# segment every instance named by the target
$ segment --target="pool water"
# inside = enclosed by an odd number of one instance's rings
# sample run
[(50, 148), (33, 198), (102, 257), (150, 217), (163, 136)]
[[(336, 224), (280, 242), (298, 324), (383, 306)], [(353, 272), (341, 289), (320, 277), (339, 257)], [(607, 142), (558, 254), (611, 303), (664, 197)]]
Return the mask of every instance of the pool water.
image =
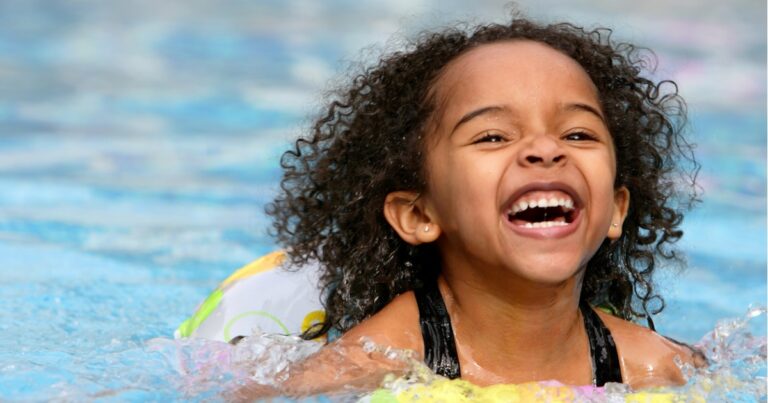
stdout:
[[(281, 1), (251, 2), (202, 0), (158, 3), (147, 0), (120, 3), (11, 0), (0, 2), (0, 297), (0, 400), (171, 400), (216, 398), (216, 386), (192, 388), (170, 355), (188, 354), (204, 363), (220, 351), (210, 346), (168, 347), (174, 330), (212, 289), (234, 269), (277, 247), (265, 233), (270, 224), (262, 208), (273, 197), (279, 176), (278, 156), (307, 124), (307, 116), (319, 109), (328, 81), (343, 76), (346, 63), (376, 53), (358, 51), (369, 44), (384, 44), (393, 33), (405, 34), (459, 19), (500, 19), (505, 2), (486, 0), (478, 10), (458, 1), (332, 2)], [(690, 106), (690, 137), (697, 145), (703, 201), (685, 220), (682, 247), (689, 258), (684, 271), (671, 268), (659, 279), (668, 308), (654, 320), (659, 331), (681, 340), (695, 343), (715, 328), (718, 320), (743, 317), (750, 307), (766, 304), (766, 153), (765, 4), (753, 2), (678, 1), (673, 7), (659, 0), (630, 5), (583, 0), (566, 2), (551, 0), (520, 4), (532, 16), (567, 18), (589, 25), (599, 22), (616, 28), (617, 36), (647, 45), (656, 51), (660, 64), (656, 75), (675, 78)], [(758, 337), (766, 338), (764, 314), (745, 325)], [(224, 371), (215, 376), (236, 376)]]

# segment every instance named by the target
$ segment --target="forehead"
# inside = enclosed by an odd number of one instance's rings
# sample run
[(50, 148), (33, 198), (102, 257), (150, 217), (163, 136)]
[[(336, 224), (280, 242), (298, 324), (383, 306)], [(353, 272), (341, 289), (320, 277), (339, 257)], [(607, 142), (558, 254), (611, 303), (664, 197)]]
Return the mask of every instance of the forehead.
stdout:
[(594, 103), (599, 108), (597, 89), (587, 73), (576, 61), (561, 52), (541, 43), (527, 40), (512, 40), (483, 45), (466, 52), (447, 64), (433, 86), (433, 92), (438, 108), (438, 116), (484, 104), (512, 103), (567, 102), (577, 101)]

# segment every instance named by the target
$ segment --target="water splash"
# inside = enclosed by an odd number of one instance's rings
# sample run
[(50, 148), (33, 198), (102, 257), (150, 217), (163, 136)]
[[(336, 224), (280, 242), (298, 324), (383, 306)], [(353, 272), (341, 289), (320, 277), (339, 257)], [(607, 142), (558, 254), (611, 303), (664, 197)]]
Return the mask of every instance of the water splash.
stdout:
[(765, 320), (766, 307), (750, 308), (744, 317), (720, 320), (714, 329), (693, 346), (704, 354), (706, 361), (699, 369), (679, 359), (675, 360), (687, 381), (686, 385), (679, 387), (660, 387), (633, 391), (626, 385), (608, 383), (604, 388), (586, 387), (570, 387), (554, 382), (542, 382), (519, 385), (497, 385), (485, 388), (474, 386), (465, 381), (444, 379), (432, 373), (420, 363), (413, 363), (408, 376), (397, 378), (390, 377), (382, 383), (382, 389), (362, 397), (361, 401), (371, 403), (418, 400), (423, 402), (438, 401), (528, 401), (577, 402), (682, 401), (707, 402), (712, 401), (743, 402), (766, 401), (766, 335), (753, 335), (751, 328), (759, 318)]
[[(342, 348), (332, 349), (322, 372), (334, 374), (338, 381), (348, 380), (348, 384), (339, 384), (337, 390), (326, 390), (323, 396), (315, 396), (310, 400), (355, 401), (377, 403), (418, 399), (426, 402), (436, 400), (453, 401), (485, 399), (514, 401), (529, 398), (558, 402), (610, 402), (645, 401), (652, 398), (661, 401), (717, 401), (740, 402), (764, 401), (766, 397), (766, 338), (763, 333), (753, 334), (751, 328), (766, 317), (766, 307), (750, 308), (744, 317), (722, 320), (694, 346), (706, 355), (708, 364), (698, 369), (689, 364), (678, 363), (688, 383), (681, 387), (664, 387), (633, 391), (623, 384), (607, 384), (604, 388), (567, 386), (554, 382), (542, 382), (519, 385), (497, 385), (489, 387), (478, 387), (461, 380), (449, 380), (435, 374), (410, 351), (378, 345), (368, 339), (361, 339), (357, 349), (367, 355), (372, 364), (349, 368), (341, 364), (348, 351)], [(195, 400), (219, 400), (246, 384), (264, 386), (285, 396), (307, 396), (307, 390), (297, 390), (286, 387), (304, 360), (321, 349), (323, 344), (292, 337), (257, 333), (240, 341), (236, 345), (196, 339), (179, 340), (155, 339), (148, 342), (147, 350), (161, 355), (175, 374), (172, 383), (185, 398)]]
[(704, 396), (709, 401), (721, 401), (738, 402), (765, 401), (768, 394), (766, 390), (766, 356), (768, 352), (766, 345), (766, 337), (764, 333), (760, 336), (752, 333), (751, 327), (757, 319), (766, 320), (767, 307), (751, 307), (743, 317), (718, 321), (715, 329), (703, 337), (696, 345), (704, 354), (709, 362), (707, 366), (697, 369), (688, 364), (679, 365), (688, 382), (682, 389), (687, 393)]
[(287, 380), (291, 368), (304, 360), (322, 347), (321, 343), (302, 340), (298, 337), (256, 333), (235, 344), (199, 339), (183, 339), (177, 340), (161, 338), (148, 341), (148, 349), (165, 357), (177, 373), (174, 385), (186, 398), (194, 398), (222, 396), (247, 384), (256, 384), (277, 389)]

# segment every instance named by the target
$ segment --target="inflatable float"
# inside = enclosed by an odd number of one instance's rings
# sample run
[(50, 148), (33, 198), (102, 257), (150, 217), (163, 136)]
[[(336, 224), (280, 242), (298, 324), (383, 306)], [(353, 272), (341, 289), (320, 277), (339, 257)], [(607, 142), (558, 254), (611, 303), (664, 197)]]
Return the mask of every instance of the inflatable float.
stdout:
[(286, 255), (282, 250), (264, 256), (250, 263), (236, 271), (221, 283), (197, 308), (193, 315), (182, 323), (173, 334), (177, 338), (200, 338), (228, 342), (239, 336), (248, 336), (256, 332), (289, 335), (298, 335), (315, 324), (323, 321), (324, 313), (320, 300), (320, 292), (317, 285), (319, 272), (317, 264), (311, 264), (304, 267), (286, 270)]
[(399, 391), (394, 391), (390, 389), (379, 389), (370, 394), (365, 400), (370, 403), (403, 403), (416, 401), (426, 403), (449, 402), (463, 403), (478, 402), (497, 402), (518, 403), (537, 402), (560, 403), (585, 402), (663, 403), (682, 402), (703, 403), (707, 400), (702, 397), (684, 396), (662, 389), (633, 392), (606, 392), (606, 388), (599, 388), (590, 386), (576, 387), (561, 385), (554, 382), (536, 382), (515, 385), (511, 384), (503, 384), (481, 387), (460, 379), (455, 380), (442, 379), (426, 384), (418, 384)]

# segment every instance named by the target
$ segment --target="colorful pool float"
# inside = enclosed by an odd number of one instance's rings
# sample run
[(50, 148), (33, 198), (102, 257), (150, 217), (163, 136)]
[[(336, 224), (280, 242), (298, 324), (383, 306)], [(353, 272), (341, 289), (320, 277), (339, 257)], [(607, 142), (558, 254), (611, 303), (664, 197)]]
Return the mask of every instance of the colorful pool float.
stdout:
[(503, 384), (484, 387), (477, 386), (467, 381), (459, 380), (438, 379), (428, 384), (417, 384), (400, 391), (388, 389), (379, 389), (370, 394), (366, 400), (370, 403), (390, 403), (413, 402), (433, 403), (442, 402), (460, 403), (479, 402), (505, 402), (510, 403), (543, 402), (556, 403), (589, 402), (660, 403), (685, 402), (702, 403), (706, 401), (703, 397), (699, 397), (688, 395), (684, 396), (661, 389), (625, 393), (621, 392), (617, 393), (606, 392), (606, 388), (598, 388), (590, 386), (576, 387), (545, 383)]
[(283, 270), (287, 259), (284, 251), (277, 251), (264, 256), (239, 269), (221, 283), (198, 307), (193, 315), (182, 323), (175, 332), (175, 338), (200, 338), (228, 342), (238, 336), (249, 336), (256, 332), (289, 335), (298, 335), (314, 324), (321, 322), (324, 318), (318, 286), (319, 269), (315, 263), (305, 267)]

